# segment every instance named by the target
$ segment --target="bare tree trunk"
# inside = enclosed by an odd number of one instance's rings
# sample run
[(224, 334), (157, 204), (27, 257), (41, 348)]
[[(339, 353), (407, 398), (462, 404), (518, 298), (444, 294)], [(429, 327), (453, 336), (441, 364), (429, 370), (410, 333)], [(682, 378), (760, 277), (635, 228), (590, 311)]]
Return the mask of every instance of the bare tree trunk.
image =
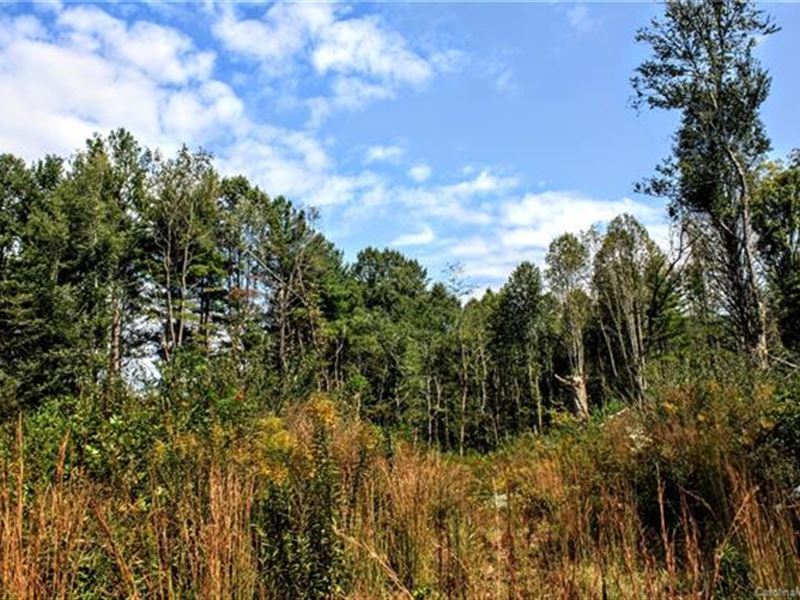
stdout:
[(442, 412), (441, 399), (442, 401), (442, 391), (441, 384), (438, 378), (434, 376), (433, 380), (436, 393), (436, 401), (435, 412), (436, 416), (435, 423), (435, 436), (437, 444), (441, 446), (440, 419)]
[(466, 429), (466, 418), (469, 380), (469, 374), (468, 367), (464, 345), (463, 337), (461, 337), (461, 351), (462, 385), (460, 411), (459, 446), (459, 454), (463, 457)]
[(183, 258), (181, 266), (180, 291), (180, 314), (177, 339), (177, 347), (183, 347), (184, 335), (186, 327), (186, 318), (188, 298), (188, 288), (187, 279), (190, 259), (189, 258), (189, 247), (188, 243), (184, 247), (183, 254)]
[(171, 241), (168, 239), (172, 232), (168, 231), (168, 236), (167, 245), (164, 252), (164, 257), (162, 261), (162, 265), (164, 269), (165, 281), (166, 307), (167, 311), (163, 344), (162, 343), (166, 362), (170, 361), (172, 349), (176, 346), (176, 340), (174, 324), (174, 309), (172, 297), (171, 264)]
[(487, 361), (482, 338), (479, 342), (480, 344), (480, 353), (481, 373), (480, 377), (481, 397), (481, 413), (484, 414), (485, 412), (488, 399), (487, 387), (488, 373)]
[(555, 373), (555, 378), (561, 383), (569, 388), (573, 398), (573, 406), (575, 414), (582, 419), (587, 419), (589, 415), (588, 404), (588, 396), (586, 384), (586, 379), (583, 374), (575, 373), (565, 378)]
[(431, 379), (429, 375), (426, 379), (426, 397), (427, 419), (427, 435), (428, 445), (432, 447), (433, 433), (433, 411), (431, 393)]
[(534, 377), (534, 371), (532, 361), (528, 360), (527, 370), (528, 372), (528, 381), (533, 399), (536, 409), (538, 427), (537, 431), (540, 435), (543, 431), (543, 419), (541, 395), (538, 384), (538, 377)]
[(112, 299), (112, 320), (110, 330), (110, 363), (109, 365), (111, 378), (115, 378), (119, 377), (121, 370), (121, 346), (122, 324), (122, 313), (121, 300), (115, 286)]

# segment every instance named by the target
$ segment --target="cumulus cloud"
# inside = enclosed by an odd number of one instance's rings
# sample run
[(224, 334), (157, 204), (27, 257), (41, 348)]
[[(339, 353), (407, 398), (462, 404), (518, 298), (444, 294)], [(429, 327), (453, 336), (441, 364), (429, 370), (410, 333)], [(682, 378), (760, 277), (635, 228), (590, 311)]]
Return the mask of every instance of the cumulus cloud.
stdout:
[[(29, 160), (49, 153), (69, 154), (93, 134), (119, 127), (129, 128), (144, 143), (170, 153), (181, 143), (213, 147), (222, 173), (245, 174), (272, 194), (283, 194), (316, 207), (343, 204), (356, 200), (379, 203), (381, 180), (371, 172), (340, 173), (324, 145), (312, 134), (252, 120), (232, 86), (213, 77), (214, 54), (197, 48), (191, 39), (176, 30), (144, 21), (128, 23), (96, 7), (63, 8), (48, 22), (30, 16), (0, 19), (0, 92), (4, 99), (4, 117), (0, 122), (0, 146)], [(305, 4), (291, 9), (301, 12), (308, 28), (325, 19)], [(401, 147), (386, 146), (371, 150), (373, 158), (389, 160), (400, 155)]]
[(251, 121), (242, 101), (227, 83), (213, 78), (213, 53), (197, 49), (191, 39), (176, 30), (142, 21), (127, 23), (96, 7), (79, 7), (60, 10), (49, 25), (31, 16), (0, 20), (0, 92), (4, 99), (4, 117), (0, 122), (0, 146), (30, 160), (51, 152), (69, 154), (94, 133), (125, 126), (146, 144), (172, 153), (181, 142), (214, 147), (221, 172), (246, 174), (271, 193), (287, 195), (306, 203), (322, 206), (349, 202), (376, 186), (376, 177), (370, 173), (340, 174), (324, 146), (309, 133)]
[(4, 117), (0, 123), (0, 142), (4, 149), (31, 159), (48, 152), (68, 153), (93, 133), (125, 126), (149, 144), (170, 148), (180, 141), (194, 143), (211, 141), (215, 135), (235, 129), (242, 120), (243, 107), (233, 91), (225, 83), (211, 79), (215, 54), (198, 50), (190, 39), (174, 30), (142, 20), (129, 24), (97, 8), (78, 7), (61, 10), (50, 27), (30, 15), (0, 21), (0, 93), (4, 99)]
[(518, 178), (512, 176), (506, 177), (496, 175), (487, 169), (482, 171), (474, 178), (440, 188), (440, 192), (449, 197), (469, 197), (475, 195), (481, 195), (496, 194), (504, 192), (514, 188), (519, 184)]
[(337, 165), (320, 142), (309, 133), (271, 126), (251, 126), (247, 135), (237, 139), (219, 152), (218, 161), (222, 172), (243, 174), (273, 195), (283, 195), (300, 201), (310, 206), (322, 207), (352, 203), (356, 201), (362, 202), (381, 185), (381, 179), (369, 170), (350, 174), (342, 174), (337, 171)]
[(490, 223), (492, 219), (490, 212), (477, 203), (481, 198), (489, 197), (517, 186), (517, 179), (510, 177), (498, 177), (487, 171), (482, 171), (476, 177), (450, 184), (404, 189), (397, 195), (397, 200), (419, 214), (460, 224), (483, 225)]
[(310, 115), (309, 126), (318, 127), (333, 111), (359, 109), (374, 101), (394, 98), (400, 87), (418, 88), (432, 79), (436, 73), (452, 72), (464, 62), (463, 53), (450, 49), (434, 51), (425, 56), (411, 48), (407, 40), (397, 32), (387, 28), (377, 16), (348, 16), (346, 8), (334, 3), (275, 3), (259, 19), (241, 18), (234, 7), (223, 5), (212, 31), (227, 50), (258, 62), (268, 75), (281, 74), (291, 70), (306, 72), (309, 68), (318, 76), (328, 80), (327, 92), (305, 100)]
[(471, 236), (464, 239), (456, 241), (449, 246), (448, 252), (450, 256), (461, 259), (466, 258), (482, 257), (490, 254), (491, 248), (485, 239), (479, 236)]
[(631, 214), (645, 225), (653, 238), (666, 250), (668, 246), (669, 232), (661, 210), (647, 204), (627, 198), (612, 200), (595, 199), (573, 191), (550, 191), (528, 194), (496, 203), (490, 219), (480, 232), (457, 239), (448, 240), (442, 246), (440, 255), (446, 258), (459, 260), (463, 266), (465, 276), (489, 283), (491, 287), (498, 287), (520, 262), (527, 260), (542, 264), (548, 246), (553, 239), (564, 232), (577, 232), (598, 224), (602, 226), (618, 215), (624, 213)]
[(408, 171), (408, 176), (416, 182), (421, 183), (425, 181), (431, 177), (432, 171), (431, 167), (426, 164), (418, 164), (411, 167)]
[(502, 207), (501, 214), (502, 224), (506, 228), (502, 237), (503, 244), (507, 246), (545, 246), (556, 236), (564, 232), (575, 232), (585, 229), (598, 222), (607, 222), (620, 213), (629, 213), (645, 222), (651, 222), (660, 217), (660, 212), (643, 203), (636, 202), (628, 198), (610, 201), (593, 199), (576, 192), (562, 191), (552, 191), (525, 195), (522, 199), (505, 203)]
[(403, 147), (398, 145), (378, 145), (367, 148), (365, 155), (365, 163), (369, 164), (377, 162), (396, 162), (404, 156), (405, 151)]
[(357, 207), (347, 213), (348, 218), (356, 220), (369, 218), (382, 209), (394, 210), (398, 207), (404, 207), (410, 214), (426, 220), (439, 220), (445, 222), (450, 226), (457, 225), (475, 226), (488, 225), (494, 221), (492, 202), (502, 197), (519, 184), (517, 177), (495, 175), (490, 169), (484, 169), (474, 175), (449, 183), (437, 185), (426, 185), (424, 181), (412, 186), (391, 182), (381, 178), (374, 179), (375, 186), (361, 198)]
[(408, 48), (405, 39), (397, 33), (385, 30), (373, 16), (335, 21), (321, 33), (320, 39), (312, 53), (312, 63), (318, 72), (323, 74), (329, 72), (349, 74), (362, 74), (383, 81), (389, 81), (414, 85), (421, 85), (433, 76), (433, 67), (429, 62)]
[(227, 50), (258, 60), (269, 70), (282, 70), (290, 59), (303, 50), (313, 37), (323, 30), (330, 27), (335, 18), (333, 3), (275, 3), (269, 8), (261, 19), (240, 19), (231, 4), (223, 4), (219, 16), (212, 29), (213, 33)]
[(129, 26), (124, 22), (95, 7), (89, 6), (79, 6), (59, 11), (57, 21), (75, 48), (103, 55), (110, 59), (132, 66), (157, 81), (165, 83), (182, 84), (192, 79), (207, 79), (214, 65), (215, 56), (213, 52), (198, 52), (190, 38), (174, 30), (154, 23), (139, 21)]
[[(175, 29), (144, 20), (124, 20), (101, 8), (69, 5), (50, 14), (0, 18), (0, 91), (4, 111), (0, 126), (0, 147), (32, 160), (50, 152), (69, 154), (93, 133), (123, 126), (147, 144), (171, 153), (180, 142), (212, 147), (223, 174), (245, 174), (271, 194), (282, 194), (306, 204), (322, 207), (339, 219), (332, 225), (341, 230), (370, 218), (403, 212), (419, 230), (386, 232), (393, 246), (426, 247), (430, 266), (450, 260), (463, 261), (465, 276), (498, 286), (521, 260), (541, 260), (551, 239), (564, 231), (578, 231), (627, 211), (642, 220), (661, 244), (668, 236), (660, 211), (630, 199), (603, 200), (568, 191), (526, 192), (519, 177), (493, 168), (468, 167), (449, 180), (438, 170), (435, 183), (431, 181), (432, 168), (426, 163), (407, 161), (403, 145), (391, 143), (363, 148), (362, 164), (345, 168), (335, 160), (335, 139), (322, 138), (317, 130), (274, 126), (252, 113), (233, 87), (216, 72), (216, 54)], [(375, 17), (354, 17), (333, 4), (273, 4), (259, 19), (244, 19), (230, 4), (213, 10), (215, 36), (238, 57), (255, 61), (278, 83), (291, 82), (299, 60), (324, 94), (305, 99), (319, 123), (333, 110), (358, 108), (376, 100), (393, 97), (402, 88), (417, 88), (460, 63), (459, 53), (435, 52), (425, 55)]]

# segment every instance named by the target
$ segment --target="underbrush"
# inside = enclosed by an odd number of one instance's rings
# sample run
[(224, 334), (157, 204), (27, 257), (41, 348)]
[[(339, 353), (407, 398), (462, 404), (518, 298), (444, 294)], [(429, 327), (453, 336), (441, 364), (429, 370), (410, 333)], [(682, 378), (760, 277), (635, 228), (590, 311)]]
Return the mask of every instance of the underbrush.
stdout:
[(800, 481), (797, 456), (798, 396), (789, 384), (723, 384), (711, 381), (656, 390), (644, 410), (623, 408), (584, 424), (563, 419), (549, 436), (519, 438), (494, 453), (460, 458), (441, 454), (342, 414), (333, 398), (317, 394), (279, 417), (251, 412), (239, 418), (209, 417), (196, 427), (141, 403), (135, 412), (124, 407), (114, 414), (90, 412), (88, 403), (58, 403), (5, 428), (0, 485), (0, 598), (21, 598), (529, 598), (754, 597), (761, 590), (792, 589), (800, 585), (799, 506), (791, 491)]

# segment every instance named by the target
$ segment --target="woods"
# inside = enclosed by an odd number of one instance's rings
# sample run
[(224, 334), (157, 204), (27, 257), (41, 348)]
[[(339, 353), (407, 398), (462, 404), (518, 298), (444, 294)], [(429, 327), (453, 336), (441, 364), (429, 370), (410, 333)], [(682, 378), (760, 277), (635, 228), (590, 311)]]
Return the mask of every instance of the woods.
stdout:
[[(57, 395), (96, 392), (106, 395), (165, 385), (167, 372), (204, 366), (218, 374), (230, 397), (246, 397), (265, 410), (278, 410), (316, 391), (333, 394), (358, 415), (382, 426), (397, 427), (441, 450), (489, 449), (524, 431), (543, 432), (559, 411), (583, 418), (614, 398), (644, 404), (650, 379), (661, 379), (665, 366), (688, 369), (704, 355), (689, 341), (713, 335), (721, 344), (707, 350), (706, 361), (744, 347), (745, 332), (763, 327), (775, 356), (789, 361), (794, 339), (792, 312), (796, 246), (794, 164), (769, 163), (753, 175), (749, 230), (760, 233), (752, 250), (765, 268), (757, 283), (758, 298), (775, 298), (768, 313), (730, 304), (745, 299), (718, 278), (745, 271), (718, 263), (731, 245), (707, 237), (709, 230), (681, 214), (683, 246), (668, 255), (632, 216), (620, 215), (605, 228), (561, 236), (551, 243), (544, 273), (530, 261), (520, 264), (500, 290), (461, 302), (464, 286), (455, 269), (448, 282), (434, 282), (418, 262), (394, 250), (364, 249), (350, 265), (314, 225), (315, 215), (281, 197), (273, 199), (242, 177), (220, 177), (209, 155), (184, 149), (168, 160), (140, 146), (127, 131), (92, 140), (71, 159), (49, 157), (30, 166), (4, 155), (3, 304), (3, 364), (4, 415), (11, 418), (20, 408), (35, 409)], [(705, 292), (703, 313), (694, 311), (698, 272)]]
[(631, 77), (635, 108), (673, 111), (680, 118), (670, 155), (637, 189), (667, 201), (672, 234), (668, 247), (630, 214), (552, 239), (542, 263), (523, 260), (498, 290), (474, 290), (455, 263), (445, 274), (428, 273), (419, 261), (393, 248), (365, 247), (350, 262), (321, 229), (317, 210), (261, 189), (244, 176), (223, 174), (209, 152), (184, 146), (171, 156), (145, 146), (124, 129), (93, 137), (68, 157), (46, 156), (30, 163), (6, 153), (0, 161), (0, 598), (86, 597), (223, 598), (489, 598), (575, 597), (750, 597), (759, 590), (800, 585), (797, 497), (790, 495), (800, 479), (800, 152), (775, 160), (759, 110), (769, 94), (770, 75), (756, 57), (758, 41), (780, 29), (755, 3), (729, 0), (702, 3), (675, 0), (635, 37), (650, 53)]

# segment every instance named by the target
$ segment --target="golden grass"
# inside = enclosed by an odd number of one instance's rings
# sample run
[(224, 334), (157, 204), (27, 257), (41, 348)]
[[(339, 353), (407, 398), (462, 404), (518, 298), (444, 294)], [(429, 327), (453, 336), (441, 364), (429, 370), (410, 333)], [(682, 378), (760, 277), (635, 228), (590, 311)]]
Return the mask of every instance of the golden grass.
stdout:
[[(170, 444), (190, 449), (179, 494), (155, 482), (141, 497), (102, 487), (74, 471), (66, 476), (70, 441), (64, 438), (53, 478), (47, 486), (28, 485), (23, 456), (23, 426), (18, 427), (15, 456), (0, 477), (0, 599), (71, 598), (95, 585), (97, 597), (245, 599), (286, 597), (260, 577), (253, 508), (270, 486), (293, 486), (314, 477), (314, 428), (324, 427), (336, 486), (333, 530), (340, 548), (342, 574), (336, 596), (367, 600), (386, 598), (514, 599), (543, 598), (706, 598), (728, 585), (734, 558), (745, 565), (748, 590), (789, 588), (800, 583), (798, 544), (799, 507), (786, 504), (776, 490), (760, 489), (740, 461), (720, 450), (713, 458), (722, 495), (712, 501), (669, 480), (655, 465), (650, 473), (641, 463), (665, 452), (697, 452), (686, 445), (707, 446), (709, 429), (698, 431), (688, 420), (652, 423), (631, 411), (586, 434), (525, 443), (493, 456), (462, 459), (445, 456), (410, 442), (395, 442), (391, 451), (370, 426), (338, 417), (322, 400), (292, 410), (285, 420), (263, 421), (264, 435), (221, 434), (226, 443), (202, 445), (185, 439)], [(637, 470), (649, 475), (651, 505), (645, 506), (632, 473)], [(103, 582), (81, 579), (81, 571), (104, 574)], [(659, 435), (679, 448), (654, 447)]]

